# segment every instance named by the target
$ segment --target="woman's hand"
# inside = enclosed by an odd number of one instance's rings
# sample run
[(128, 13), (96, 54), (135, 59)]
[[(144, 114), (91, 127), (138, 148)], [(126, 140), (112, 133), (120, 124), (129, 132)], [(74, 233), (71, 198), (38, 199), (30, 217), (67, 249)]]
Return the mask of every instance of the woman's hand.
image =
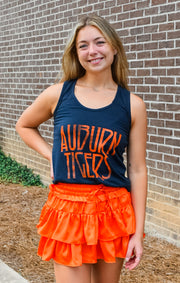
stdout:
[(136, 236), (136, 234), (133, 234), (130, 239), (126, 256), (126, 259), (125, 268), (131, 270), (135, 268), (140, 262), (143, 252), (143, 238), (141, 237)]

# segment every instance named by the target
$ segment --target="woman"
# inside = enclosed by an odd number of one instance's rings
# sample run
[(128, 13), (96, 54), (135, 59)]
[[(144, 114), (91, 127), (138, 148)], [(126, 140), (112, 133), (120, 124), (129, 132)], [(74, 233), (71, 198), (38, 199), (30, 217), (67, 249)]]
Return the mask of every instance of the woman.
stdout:
[[(26, 144), (38, 152), (50, 162), (53, 182), (50, 186), (50, 193), (47, 201), (43, 208), (37, 228), (41, 238), (38, 253), (44, 260), (54, 259), (56, 282), (101, 283), (118, 282), (124, 258), (126, 258), (125, 267), (131, 270), (139, 264), (143, 251), (143, 239), (145, 215), (147, 174), (145, 159), (146, 137), (146, 112), (144, 102), (138, 97), (128, 91), (127, 80), (128, 66), (124, 50), (118, 35), (110, 25), (101, 17), (94, 15), (82, 19), (77, 25), (67, 44), (63, 57), (62, 64), (63, 75), (61, 81), (42, 92), (32, 105), (27, 108), (18, 121), (16, 127), (17, 131)], [(40, 134), (37, 127), (54, 115), (54, 133), (53, 150)], [(123, 154), (127, 147), (127, 177), (125, 172), (126, 168), (123, 162)]]

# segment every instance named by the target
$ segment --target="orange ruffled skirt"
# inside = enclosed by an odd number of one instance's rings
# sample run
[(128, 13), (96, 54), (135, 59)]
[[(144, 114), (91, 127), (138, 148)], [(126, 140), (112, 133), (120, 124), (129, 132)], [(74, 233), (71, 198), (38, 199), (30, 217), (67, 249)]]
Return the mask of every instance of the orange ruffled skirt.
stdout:
[(132, 206), (130, 193), (124, 188), (107, 187), (103, 185), (71, 184), (57, 183), (59, 184), (51, 184), (48, 199), (42, 210), (37, 228), (41, 237), (38, 250), (38, 254), (43, 260), (47, 261), (51, 259), (58, 263), (69, 266), (79, 266), (85, 263), (96, 263), (98, 259), (102, 259), (106, 262), (111, 263), (116, 261), (116, 257), (125, 258), (127, 250), (130, 235), (135, 232), (135, 220), (134, 211)]

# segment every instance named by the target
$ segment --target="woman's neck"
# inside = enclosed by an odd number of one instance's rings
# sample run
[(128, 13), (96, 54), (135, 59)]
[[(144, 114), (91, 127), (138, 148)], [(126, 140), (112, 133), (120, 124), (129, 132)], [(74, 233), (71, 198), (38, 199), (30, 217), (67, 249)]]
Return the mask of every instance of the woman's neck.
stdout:
[(99, 74), (85, 74), (83, 77), (78, 80), (78, 84), (81, 85), (91, 88), (95, 91), (99, 91), (103, 89), (113, 89), (117, 87), (117, 84), (113, 81), (112, 76), (110, 76), (108, 75), (107, 77), (103, 75)]

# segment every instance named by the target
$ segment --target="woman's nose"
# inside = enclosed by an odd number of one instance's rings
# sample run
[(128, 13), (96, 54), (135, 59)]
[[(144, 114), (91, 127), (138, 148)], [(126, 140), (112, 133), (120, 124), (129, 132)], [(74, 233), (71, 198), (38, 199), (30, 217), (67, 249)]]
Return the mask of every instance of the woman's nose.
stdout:
[(95, 54), (97, 52), (96, 47), (92, 42), (89, 46), (89, 54)]

